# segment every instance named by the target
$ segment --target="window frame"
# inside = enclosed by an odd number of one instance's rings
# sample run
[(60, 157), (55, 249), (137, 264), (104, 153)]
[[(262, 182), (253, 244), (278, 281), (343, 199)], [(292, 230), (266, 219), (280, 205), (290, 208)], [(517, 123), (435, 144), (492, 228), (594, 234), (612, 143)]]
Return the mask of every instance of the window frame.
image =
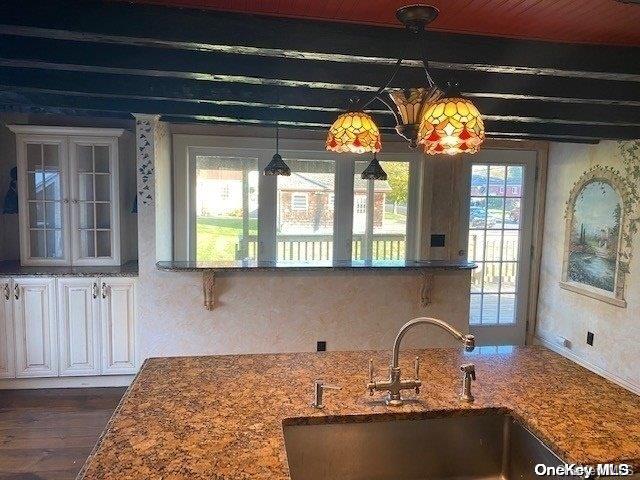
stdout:
[[(173, 146), (174, 260), (185, 260), (196, 261), (196, 237), (195, 204), (196, 180), (195, 157), (199, 155), (215, 155), (256, 160), (258, 170), (262, 171), (271, 159), (274, 152), (273, 140), (268, 138), (226, 137), (206, 135), (173, 134)], [(369, 155), (341, 154), (326, 151), (321, 140), (280, 139), (280, 153), (285, 161), (289, 158), (303, 160), (329, 160), (335, 162), (335, 188), (333, 194), (333, 255), (334, 261), (351, 261), (354, 196), (354, 176), (356, 162), (370, 161)], [(421, 152), (410, 150), (406, 143), (390, 142), (385, 145), (385, 152), (379, 155), (380, 160), (409, 162), (409, 197), (407, 205), (407, 226), (406, 260), (421, 259), (420, 236), (424, 230), (420, 213), (422, 201), (423, 156)], [(258, 192), (258, 260), (275, 260), (277, 256), (277, 177), (259, 175)]]

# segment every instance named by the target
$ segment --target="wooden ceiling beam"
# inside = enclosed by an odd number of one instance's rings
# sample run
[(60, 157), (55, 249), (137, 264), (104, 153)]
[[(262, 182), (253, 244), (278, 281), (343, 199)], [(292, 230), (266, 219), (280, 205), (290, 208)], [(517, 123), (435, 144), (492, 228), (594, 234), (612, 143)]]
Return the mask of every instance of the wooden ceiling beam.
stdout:
[[(366, 98), (388, 79), (392, 67), (299, 60), (287, 60), (249, 56), (176, 51), (157, 49), (34, 39), (11, 36), (0, 36), (0, 66), (34, 68), (63, 71), (190, 79), (214, 82), (277, 85), (327, 90), (351, 90)], [(640, 103), (640, 83), (522, 75), (499, 74), (468, 71), (449, 72), (434, 69), (432, 73), (440, 85), (452, 78), (460, 81), (463, 92), (471, 97), (507, 98), (511, 97), (532, 98), (553, 102), (558, 101), (586, 104), (616, 103), (622, 105)], [(423, 71), (415, 68), (401, 68), (391, 86), (401, 88), (424, 85), (426, 81)]]
[[(91, 110), (102, 112), (128, 112), (161, 114), (169, 118), (179, 118), (196, 121), (207, 121), (225, 123), (243, 123), (274, 124), (278, 122), (287, 126), (297, 126), (317, 128), (326, 128), (332, 123), (336, 116), (335, 112), (290, 109), (285, 107), (277, 109), (243, 105), (204, 105), (129, 99), (119, 100), (111, 98), (85, 97), (39, 93), (34, 93), (27, 96), (18, 94), (4, 100), (20, 104), (58, 108)], [(536, 135), (584, 137), (598, 139), (627, 139), (640, 138), (640, 126), (567, 124), (548, 122), (518, 122), (511, 119), (500, 119), (486, 121), (486, 131), (507, 135), (529, 134)], [(386, 115), (376, 116), (378, 125), (383, 129), (393, 131), (395, 124), (393, 117)]]
[[(147, 78), (136, 76), (107, 75), (9, 68), (0, 68), (0, 88), (28, 96), (40, 93), (81, 97), (111, 98), (117, 100), (168, 102), (166, 108), (182, 104), (197, 104), (202, 109), (212, 109), (216, 105), (235, 105), (258, 106), (275, 108), (284, 107), (291, 109), (337, 112), (344, 110), (351, 94), (345, 91), (336, 91), (329, 94), (309, 89), (283, 88), (261, 85), (216, 84), (212, 86), (206, 82), (179, 79)], [(536, 101), (477, 98), (474, 102), (486, 117), (515, 117), (513, 121), (534, 121), (545, 122), (607, 124), (613, 125), (640, 124), (640, 107), (609, 106), (605, 108), (595, 105), (564, 104), (560, 105)], [(371, 107), (375, 115), (391, 115), (382, 104), (375, 102)]]
[[(409, 58), (418, 59), (420, 50), (415, 39), (407, 41), (407, 33), (401, 28), (376, 27), (363, 25), (280, 18), (222, 12), (172, 8), (159, 6), (85, 0), (80, 3), (73, 0), (8, 0), (3, 3), (2, 24), (41, 28), (88, 34), (97, 34), (146, 39), (158, 38), (159, 31), (168, 48), (178, 47), (184, 43), (204, 46), (216, 45), (318, 53), (379, 58), (397, 58), (410, 47)], [(427, 31), (423, 39), (430, 59), (434, 62), (522, 67), (571, 71), (617, 73), (639, 75), (638, 48), (585, 45), (555, 44), (549, 42), (522, 40)]]

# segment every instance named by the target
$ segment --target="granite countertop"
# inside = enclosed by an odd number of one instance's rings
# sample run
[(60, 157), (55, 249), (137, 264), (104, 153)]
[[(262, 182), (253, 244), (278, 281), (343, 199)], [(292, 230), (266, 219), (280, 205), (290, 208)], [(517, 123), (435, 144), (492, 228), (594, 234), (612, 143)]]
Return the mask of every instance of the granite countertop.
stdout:
[(138, 261), (131, 261), (119, 266), (85, 266), (81, 267), (77, 266), (21, 266), (19, 261), (0, 261), (0, 276), (49, 276), (54, 277), (71, 276), (80, 277), (84, 276), (91, 277), (98, 276), (121, 277), (131, 277), (138, 276)]
[(316, 270), (320, 271), (333, 270), (469, 270), (477, 268), (474, 262), (443, 260), (424, 260), (420, 261), (404, 260), (382, 260), (324, 261), (271, 261), (239, 260), (237, 261), (209, 262), (187, 261), (159, 261), (156, 265), (159, 270), (168, 271), (201, 271), (205, 270), (221, 272), (264, 270), (262, 271), (289, 270)]
[[(418, 400), (397, 408), (387, 407), (379, 401), (381, 394), (371, 397), (365, 390), (369, 358), (373, 357), (380, 376), (388, 363), (390, 352), (340, 352), (261, 355), (160, 358), (148, 359), (121, 402), (101, 439), (79, 474), (83, 479), (214, 479), (218, 480), (259, 479), (284, 480), (289, 477), (282, 427), (283, 423), (314, 423), (372, 419), (409, 418), (477, 413), (484, 408), (508, 411), (535, 433), (566, 461), (587, 464), (603, 462), (626, 462), (640, 468), (640, 397), (542, 347), (518, 347), (502, 353), (488, 354), (464, 353), (457, 349), (437, 349), (403, 352), (401, 363), (404, 372), (412, 372), (413, 354), (421, 357), (423, 388)], [(476, 364), (477, 378), (474, 387), (475, 402), (469, 405), (459, 402), (460, 377), (459, 364), (471, 361)], [(317, 379), (341, 385), (344, 389), (326, 393), (324, 411), (311, 408), (312, 382)]]

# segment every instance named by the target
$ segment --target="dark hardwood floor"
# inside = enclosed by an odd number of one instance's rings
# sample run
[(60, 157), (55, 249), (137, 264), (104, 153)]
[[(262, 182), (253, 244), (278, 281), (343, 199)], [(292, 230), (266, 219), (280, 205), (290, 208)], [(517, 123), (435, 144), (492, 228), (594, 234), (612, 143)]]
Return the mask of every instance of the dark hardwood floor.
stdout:
[(74, 479), (92, 449), (123, 394), (126, 388), (84, 388), (80, 389), (8, 390), (0, 390), (0, 480), (63, 480)]

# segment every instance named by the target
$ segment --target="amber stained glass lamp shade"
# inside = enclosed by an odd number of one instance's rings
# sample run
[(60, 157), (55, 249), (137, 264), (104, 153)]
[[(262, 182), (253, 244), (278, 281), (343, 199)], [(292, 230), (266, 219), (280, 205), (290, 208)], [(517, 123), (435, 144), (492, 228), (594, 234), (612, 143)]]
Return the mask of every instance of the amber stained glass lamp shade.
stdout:
[(326, 142), (326, 149), (330, 151), (341, 153), (353, 153), (360, 154), (370, 152), (379, 152), (381, 148), (381, 139), (379, 129), (369, 114), (359, 111), (352, 111), (340, 115), (330, 128)]
[(485, 138), (484, 124), (480, 113), (470, 100), (459, 97), (450, 97), (441, 99), (431, 104), (425, 111), (418, 132), (418, 144), (424, 148), (425, 153), (433, 155), (442, 154), (476, 153), (479, 149)]

